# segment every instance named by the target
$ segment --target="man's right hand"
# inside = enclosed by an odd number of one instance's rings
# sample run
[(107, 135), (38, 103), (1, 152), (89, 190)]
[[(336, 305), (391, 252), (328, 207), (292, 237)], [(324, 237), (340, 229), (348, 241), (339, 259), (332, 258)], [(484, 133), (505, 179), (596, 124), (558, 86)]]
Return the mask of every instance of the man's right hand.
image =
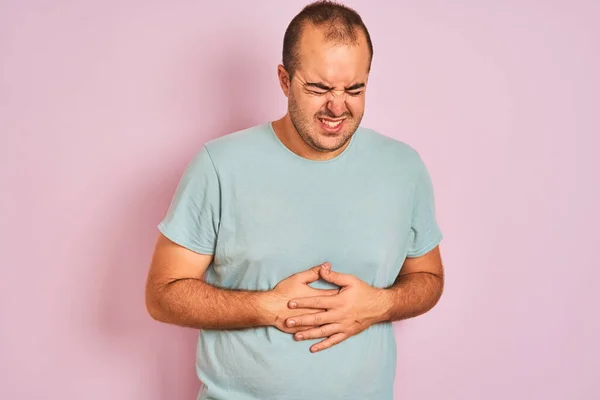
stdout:
[(290, 309), (287, 304), (292, 298), (297, 298), (338, 294), (338, 289), (316, 289), (308, 285), (320, 279), (319, 271), (323, 264), (295, 274), (279, 282), (271, 291), (267, 292), (265, 307), (268, 311), (271, 324), (280, 330), (287, 333), (293, 333), (310, 328), (304, 326), (291, 328), (286, 326), (285, 322), (288, 318), (299, 315), (324, 311), (317, 309)]

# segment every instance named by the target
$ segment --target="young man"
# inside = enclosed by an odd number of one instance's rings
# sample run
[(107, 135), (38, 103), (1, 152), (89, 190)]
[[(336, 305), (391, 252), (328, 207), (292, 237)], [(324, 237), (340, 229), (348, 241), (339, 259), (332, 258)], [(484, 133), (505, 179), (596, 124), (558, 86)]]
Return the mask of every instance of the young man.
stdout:
[(215, 139), (205, 144), (186, 170), (164, 220), (159, 225), (160, 232), (147, 282), (147, 306), (152, 317), (160, 321), (200, 329), (196, 368), (203, 385), (199, 398), (224, 400), (353, 399), (392, 399), (396, 362), (396, 348), (391, 322), (423, 314), (435, 305), (443, 290), (443, 270), (438, 244), (443, 239), (435, 217), (432, 185), (426, 167), (416, 151), (405, 144), (360, 126), (373, 51), (369, 34), (358, 14), (344, 6), (329, 2), (312, 3), (293, 19), (284, 36), (283, 64), (278, 67), (279, 82), (288, 102), (288, 112), (283, 118)]

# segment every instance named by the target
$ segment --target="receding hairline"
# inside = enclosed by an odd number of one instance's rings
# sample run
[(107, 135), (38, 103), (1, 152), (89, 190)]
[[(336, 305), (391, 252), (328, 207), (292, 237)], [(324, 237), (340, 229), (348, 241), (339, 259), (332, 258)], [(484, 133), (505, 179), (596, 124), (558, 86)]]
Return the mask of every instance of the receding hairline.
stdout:
[(284, 37), (282, 61), (291, 78), (300, 63), (300, 43), (307, 28), (311, 27), (322, 32), (326, 42), (330, 42), (336, 45), (361, 45), (363, 38), (366, 42), (369, 54), (369, 63), (368, 70), (370, 70), (373, 54), (373, 47), (369, 32), (361, 17), (356, 11), (349, 7), (331, 0), (319, 0), (308, 5), (292, 19), (285, 32)]
[(323, 36), (326, 43), (335, 46), (354, 46), (365, 45), (368, 52), (368, 40), (367, 36), (360, 26), (353, 26), (350, 28), (339, 21), (332, 20), (319, 23), (315, 23), (311, 21), (303, 21), (300, 28), (299, 37), (294, 50), (296, 63), (301, 64), (301, 56), (300, 52), (301, 44), (306, 37), (306, 30), (312, 28)]

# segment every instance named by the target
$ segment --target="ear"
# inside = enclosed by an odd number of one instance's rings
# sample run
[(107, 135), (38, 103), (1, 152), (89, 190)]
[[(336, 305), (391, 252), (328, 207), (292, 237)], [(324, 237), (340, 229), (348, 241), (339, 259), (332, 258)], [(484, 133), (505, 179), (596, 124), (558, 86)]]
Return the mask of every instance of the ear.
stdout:
[(289, 98), (289, 94), (291, 83), (290, 77), (288, 72), (282, 64), (278, 65), (278, 76), (279, 82), (285, 96)]

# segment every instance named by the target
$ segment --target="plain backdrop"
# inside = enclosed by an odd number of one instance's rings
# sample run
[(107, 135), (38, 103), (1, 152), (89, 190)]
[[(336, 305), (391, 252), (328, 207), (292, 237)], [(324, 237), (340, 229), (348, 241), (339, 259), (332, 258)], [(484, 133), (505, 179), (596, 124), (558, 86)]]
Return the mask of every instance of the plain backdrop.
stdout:
[[(125, 400), (194, 399), (198, 389), (194, 368), (196, 331), (157, 323), (147, 315), (144, 304), (144, 284), (157, 229), (186, 164), (205, 141), (284, 115), (287, 104), (276, 79), (284, 29), (305, 3), (300, 1), (35, 1), (3, 0), (0, 4), (0, 318), (0, 399), (48, 399)], [(596, 1), (497, 1), (493, 0), (423, 1), (348, 1), (359, 11), (371, 32), (375, 51), (363, 125), (410, 144), (420, 152), (428, 166), (435, 186), (438, 217), (446, 238), (441, 246), (448, 281), (441, 302), (426, 315), (396, 324), (398, 355), (396, 400), (600, 399), (599, 303), (600, 187), (600, 3)]]

